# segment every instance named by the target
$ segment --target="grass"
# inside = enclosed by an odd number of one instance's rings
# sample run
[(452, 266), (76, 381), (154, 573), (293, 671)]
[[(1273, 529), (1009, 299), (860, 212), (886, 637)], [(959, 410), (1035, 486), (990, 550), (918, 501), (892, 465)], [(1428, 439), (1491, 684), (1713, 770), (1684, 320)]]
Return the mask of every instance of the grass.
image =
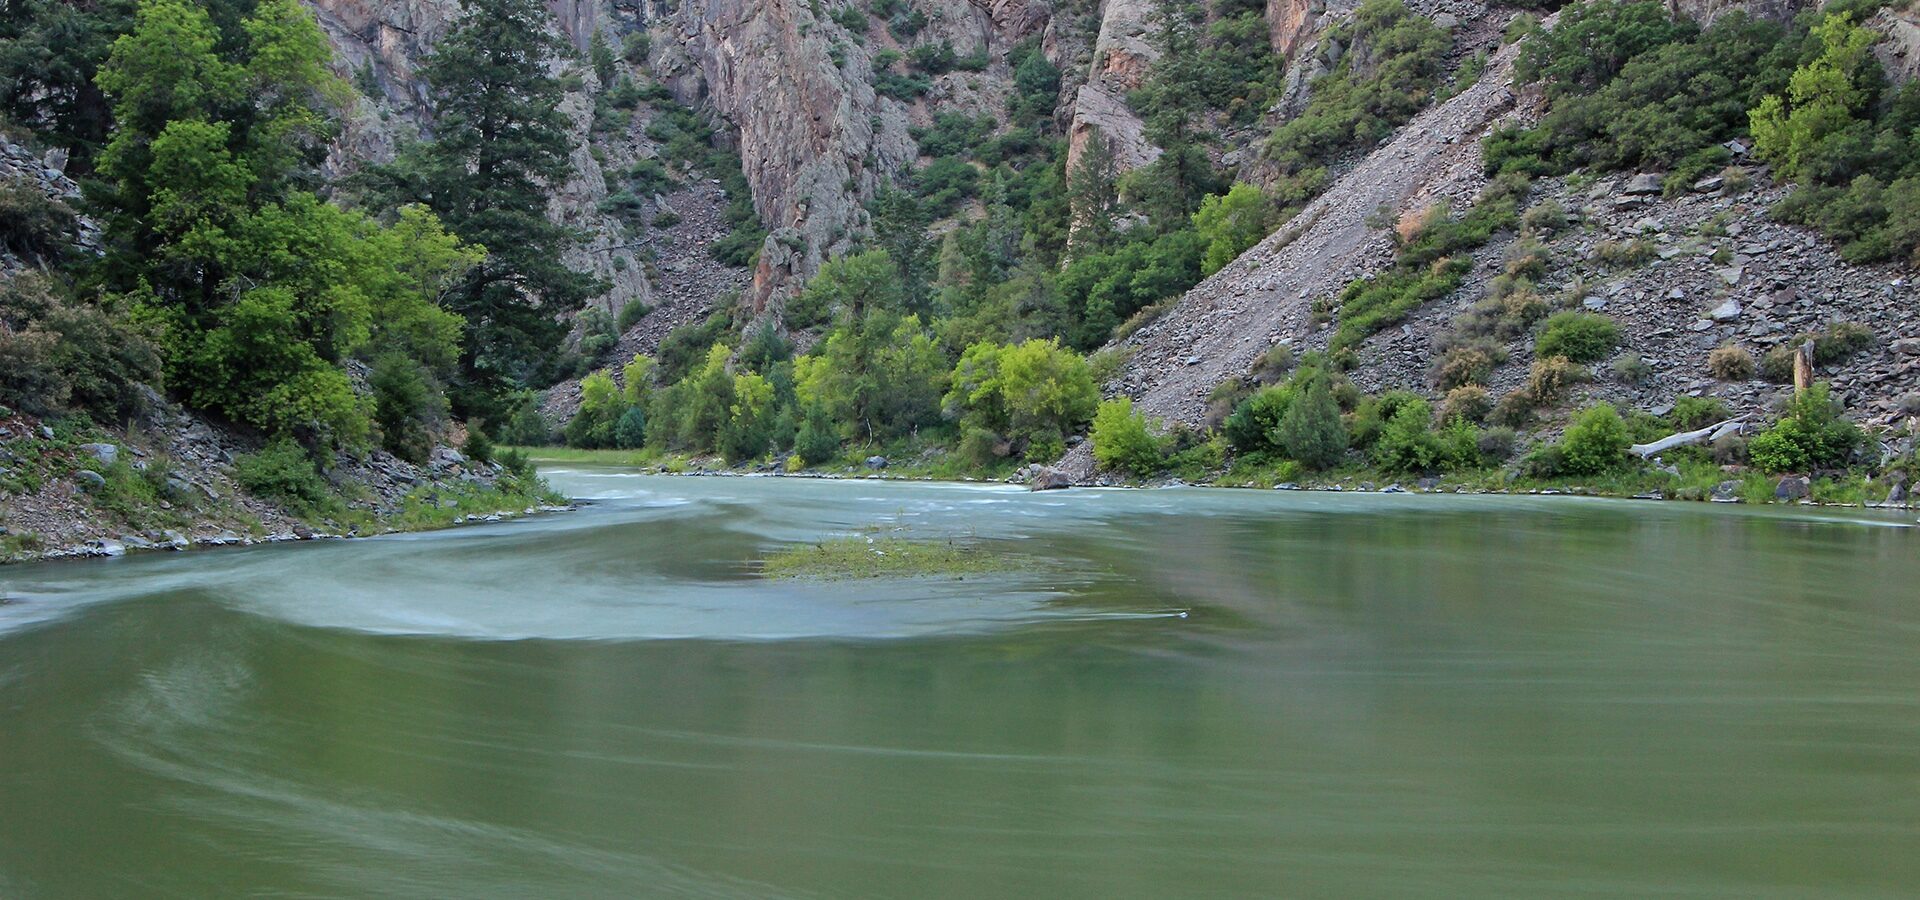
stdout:
[(888, 536), (857, 535), (806, 545), (789, 546), (771, 553), (762, 563), (762, 572), (768, 578), (832, 580), (926, 577), (957, 577), (1028, 570), (1036, 564), (1029, 558), (990, 550), (973, 543), (950, 539), (912, 539)]

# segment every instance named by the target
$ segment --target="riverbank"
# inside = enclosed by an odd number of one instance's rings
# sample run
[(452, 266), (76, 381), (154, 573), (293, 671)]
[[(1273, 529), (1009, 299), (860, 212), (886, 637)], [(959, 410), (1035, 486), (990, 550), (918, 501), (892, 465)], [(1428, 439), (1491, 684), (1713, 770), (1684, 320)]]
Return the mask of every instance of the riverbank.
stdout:
[(79, 416), (48, 421), (0, 410), (0, 564), (37, 560), (112, 557), (133, 553), (370, 536), (500, 520), (567, 508), (567, 500), (548, 488), (530, 466), (471, 459), (449, 447), (437, 447), (423, 466), (376, 451), (360, 457), (337, 453), (325, 476), (295, 480), (256, 444), (176, 409), (163, 408), (124, 428), (111, 430)]
[(732, 467), (720, 458), (642, 450), (589, 450), (549, 447), (515, 448), (537, 465), (563, 464), (630, 467), (652, 474), (671, 475), (1003, 483), (1038, 490), (1071, 487), (1147, 488), (1176, 486), (1299, 491), (1572, 496), (1620, 499), (1903, 509), (1914, 508), (1898, 482), (1866, 476), (1769, 476), (1751, 469), (1688, 461), (1655, 465), (1587, 479), (1530, 478), (1513, 469), (1488, 468), (1428, 477), (1408, 476), (1355, 467), (1305, 474), (1292, 465), (1258, 465), (1237, 461), (1217, 468), (1191, 466), (1148, 480), (1106, 472), (1072, 482), (1046, 466), (1006, 464), (989, 470), (965, 470), (950, 459), (923, 457), (900, 462), (888, 457), (850, 455), (821, 466), (793, 468), (777, 462)]

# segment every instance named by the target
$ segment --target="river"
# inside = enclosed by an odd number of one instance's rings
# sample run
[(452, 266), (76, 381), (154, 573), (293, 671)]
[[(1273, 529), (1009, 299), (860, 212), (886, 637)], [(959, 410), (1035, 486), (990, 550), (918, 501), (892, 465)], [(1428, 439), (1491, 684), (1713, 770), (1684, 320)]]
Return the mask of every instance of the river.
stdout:
[[(1317, 494), (1191, 489), (1030, 494), (1000, 486), (751, 478), (671, 478), (578, 467), (548, 472), (558, 488), (591, 502), (576, 512), (430, 534), (0, 569), (0, 803), (0, 897), (920, 897), (1911, 897), (1920, 891), (1920, 538), (1909, 515), (1526, 497)], [(945, 580), (771, 581), (755, 565), (775, 547), (875, 527), (979, 543), (1051, 562), (1043, 569)]]

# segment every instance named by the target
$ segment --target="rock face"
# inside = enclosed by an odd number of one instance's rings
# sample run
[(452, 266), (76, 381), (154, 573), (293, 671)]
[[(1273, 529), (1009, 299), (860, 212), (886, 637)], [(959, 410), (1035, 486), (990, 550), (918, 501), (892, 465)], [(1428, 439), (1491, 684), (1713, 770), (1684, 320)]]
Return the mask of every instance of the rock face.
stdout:
[(1160, 153), (1144, 136), (1145, 125), (1124, 101), (1127, 93), (1142, 85), (1159, 53), (1149, 41), (1153, 0), (1109, 0), (1101, 5), (1101, 18), (1086, 82), (1076, 91), (1069, 130), (1068, 168), (1073, 171), (1094, 135), (1099, 134), (1109, 143), (1118, 171), (1123, 172), (1148, 164)]

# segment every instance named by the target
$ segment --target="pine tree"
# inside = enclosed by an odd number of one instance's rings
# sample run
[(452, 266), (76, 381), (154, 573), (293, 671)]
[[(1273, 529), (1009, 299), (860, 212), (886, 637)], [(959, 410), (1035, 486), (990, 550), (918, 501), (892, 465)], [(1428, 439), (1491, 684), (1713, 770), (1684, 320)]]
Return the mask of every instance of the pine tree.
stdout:
[(468, 319), (467, 343), (462, 360), (464, 385), (456, 398), (463, 414), (485, 413), (512, 383), (537, 380), (554, 358), (567, 330), (560, 317), (606, 289), (599, 279), (567, 268), (560, 257), (582, 239), (575, 231), (549, 221), (545, 214), (550, 188), (563, 182), (569, 173), (571, 144), (565, 119), (558, 110), (564, 91), (545, 63), (560, 48), (546, 28), (546, 9), (538, 0), (462, 0), (466, 15), (438, 46), (423, 71), (435, 94), (435, 139), (384, 172), (394, 192), (429, 205), (461, 239), (487, 247), (489, 256), (448, 298), (449, 307)]
[(1068, 192), (1072, 213), (1072, 226), (1069, 243), (1074, 256), (1110, 247), (1115, 231), (1114, 212), (1118, 202), (1116, 164), (1111, 143), (1102, 130), (1096, 126), (1090, 128), (1080, 154), (1068, 178)]

